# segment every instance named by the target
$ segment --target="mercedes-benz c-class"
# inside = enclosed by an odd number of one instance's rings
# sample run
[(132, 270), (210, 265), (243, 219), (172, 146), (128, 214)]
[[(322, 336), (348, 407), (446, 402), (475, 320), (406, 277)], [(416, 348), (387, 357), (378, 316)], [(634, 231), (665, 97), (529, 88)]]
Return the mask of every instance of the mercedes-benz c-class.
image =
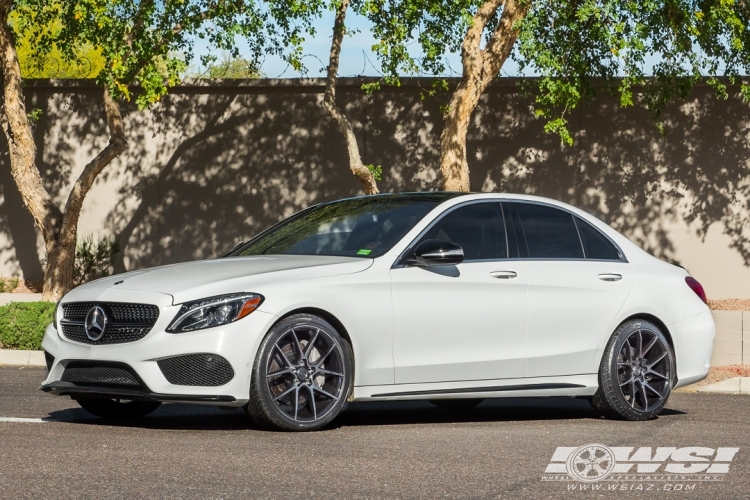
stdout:
[(243, 408), (259, 426), (282, 430), (316, 430), (332, 421), (348, 401), (428, 400), (442, 406), (470, 407), (487, 398), (564, 396), (588, 398), (597, 410), (616, 419), (647, 420), (659, 414), (673, 389), (704, 379), (708, 372), (715, 329), (702, 286), (682, 268), (655, 258), (592, 215), (563, 203), (538, 197), (504, 194), (415, 193), (366, 196), (316, 205), (297, 213), (235, 248), (225, 257), (134, 271), (94, 281), (74, 289), (61, 299), (43, 341), (49, 373), (41, 388), (53, 394), (70, 396), (93, 415), (108, 418), (144, 417), (163, 403), (178, 402)]

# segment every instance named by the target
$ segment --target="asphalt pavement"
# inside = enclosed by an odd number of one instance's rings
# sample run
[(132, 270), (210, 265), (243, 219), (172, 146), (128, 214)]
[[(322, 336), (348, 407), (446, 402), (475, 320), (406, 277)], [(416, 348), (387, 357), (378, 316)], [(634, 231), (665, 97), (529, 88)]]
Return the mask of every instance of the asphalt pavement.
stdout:
[[(461, 411), (441, 409), (424, 402), (351, 404), (330, 428), (320, 432), (299, 434), (267, 432), (254, 427), (242, 410), (227, 411), (209, 407), (165, 405), (146, 418), (130, 423), (113, 423), (90, 416), (69, 398), (46, 395), (37, 389), (46, 372), (37, 368), (0, 367), (0, 498), (199, 498), (203, 499), (308, 498), (614, 498), (750, 498), (750, 396), (686, 393), (673, 394), (660, 418), (647, 422), (612, 421), (598, 417), (587, 401), (568, 398), (487, 400), (475, 409)], [(595, 442), (616, 449), (633, 448), (643, 457), (660, 448), (701, 447), (683, 454), (684, 467), (711, 463), (707, 449), (740, 448), (718, 474), (667, 474), (632, 477), (610, 475), (599, 481), (553, 480), (545, 473), (558, 447), (574, 448)], [(665, 460), (657, 453), (648, 459), (662, 470), (679, 455)]]

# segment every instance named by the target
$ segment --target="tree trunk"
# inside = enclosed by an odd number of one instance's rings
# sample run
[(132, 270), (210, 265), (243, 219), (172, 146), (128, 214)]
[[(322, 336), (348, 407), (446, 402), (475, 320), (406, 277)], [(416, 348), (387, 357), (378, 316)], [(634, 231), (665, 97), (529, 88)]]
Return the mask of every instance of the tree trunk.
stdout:
[(86, 166), (76, 182), (68, 197), (64, 212), (58, 207), (45, 187), (35, 162), (36, 152), (31, 126), (26, 112), (21, 77), (21, 71), (8, 22), (8, 16), (12, 6), (12, 0), (0, 0), (0, 63), (2, 67), (2, 108), (0, 112), (0, 123), (7, 138), (10, 156), (11, 172), (26, 206), (32, 215), (43, 236), (47, 258), (42, 299), (55, 302), (72, 288), (78, 219), (85, 197), (102, 169), (127, 147), (119, 106), (104, 89), (104, 111), (110, 134), (109, 144)]
[(74, 185), (69, 195), (63, 214), (61, 227), (55, 238), (49, 240), (45, 239), (47, 254), (47, 263), (45, 271), (43, 294), (43, 300), (57, 301), (73, 287), (76, 243), (77, 243), (77, 225), (85, 197), (99, 174), (108, 165), (127, 148), (121, 114), (118, 104), (110, 95), (105, 86), (104, 93), (104, 112), (110, 135), (109, 143), (99, 154), (87, 164)]
[[(518, 34), (515, 24), (526, 16), (531, 0), (488, 0), (479, 9), (463, 40), (462, 47), (462, 57), (463, 73), (462, 78), (450, 101), (449, 108), (444, 118), (441, 143), (440, 167), (443, 178), (443, 188), (447, 191), (470, 191), (469, 167), (467, 161), (466, 140), (471, 118), (482, 94), (490, 83), (497, 77), (513, 46)], [(499, 21), (484, 49), (480, 48), (485, 27), (502, 5), (503, 11)]]
[(375, 194), (379, 192), (373, 173), (363, 164), (356, 138), (351, 124), (340, 108), (336, 105), (335, 93), (340, 54), (343, 38), (345, 34), (345, 19), (350, 0), (342, 0), (337, 9), (333, 31), (333, 38), (329, 58), (329, 63), (327, 71), (326, 86), (324, 101), (324, 106), (339, 127), (345, 138), (349, 160), (350, 171), (359, 179), (366, 194)]

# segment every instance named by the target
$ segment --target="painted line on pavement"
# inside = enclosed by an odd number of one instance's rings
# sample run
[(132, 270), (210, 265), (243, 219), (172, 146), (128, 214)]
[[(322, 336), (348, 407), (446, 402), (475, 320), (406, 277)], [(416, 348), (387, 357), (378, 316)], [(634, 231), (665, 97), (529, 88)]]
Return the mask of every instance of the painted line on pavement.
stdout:
[(37, 423), (41, 423), (56, 422), (53, 420), (47, 420), (39, 418), (26, 418), (4, 417), (0, 417), (0, 422), (14, 422)]

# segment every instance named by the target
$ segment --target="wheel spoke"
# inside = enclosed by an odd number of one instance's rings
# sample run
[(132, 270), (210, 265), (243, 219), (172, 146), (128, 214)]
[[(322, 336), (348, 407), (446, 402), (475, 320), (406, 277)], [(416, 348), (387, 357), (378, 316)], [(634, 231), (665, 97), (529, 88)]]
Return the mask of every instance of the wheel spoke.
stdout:
[(667, 381), (670, 379), (668, 377), (660, 373), (649, 368), (646, 373), (647, 374), (655, 375), (656, 376), (664, 380), (668, 380)]
[(288, 359), (283, 351), (278, 345), (278, 343), (275, 343), (274, 346), (277, 351), (278, 351), (287, 367), (292, 368), (292, 364), (291, 363)]
[(318, 359), (314, 365), (315, 366), (317, 367), (322, 365), (322, 364), (329, 355), (333, 352), (337, 345), (333, 344), (332, 344), (330, 348)]
[(313, 384), (311, 387), (322, 394), (335, 401), (336, 401), (340, 398), (338, 397), (333, 395), (319, 387)]
[(309, 390), (310, 394), (310, 400), (313, 411), (313, 419), (317, 421), (317, 410), (315, 400), (315, 396), (314, 391), (312, 385), (308, 386), (307, 386)]
[(320, 330), (318, 327), (315, 334), (312, 339), (306, 347), (305, 358), (309, 360), (309, 356), (313, 348), (314, 344), (318, 337), (320, 332)]
[(273, 401), (278, 401), (282, 398), (290, 393), (294, 390), (295, 390), (296, 386), (292, 385), (291, 387), (279, 395), (274, 398)]
[(631, 375), (630, 379), (620, 384), (619, 383), (620, 387), (622, 387), (630, 383), (634, 380), (634, 377)]
[(658, 340), (658, 336), (654, 336), (652, 340), (648, 343), (646, 347), (645, 347), (641, 357), (645, 358), (645, 357), (652, 347), (656, 344)]
[(648, 369), (650, 369), (661, 361), (667, 356), (668, 352), (666, 351), (665, 351), (655, 360), (649, 364), (647, 366)]
[(659, 391), (658, 391), (649, 384), (648, 383), (644, 383), (643, 386), (647, 389), (654, 393), (659, 399), (659, 400), (663, 400), (663, 397)]
[(284, 374), (288, 374), (292, 373), (292, 369), (291, 368), (288, 368), (280, 370), (267, 374), (265, 378), (269, 378), (282, 375)]
[(649, 406), (647, 394), (645, 386), (645, 384), (641, 382), (640, 384), (641, 386), (641, 394), (644, 400), (644, 406), (643, 410), (646, 412)]
[(632, 408), (635, 408), (636, 391), (636, 387), (635, 387), (637, 379), (633, 378), (632, 378), (630, 386), (631, 392), (631, 397), (630, 404)]
[(305, 360), (306, 359), (306, 355), (301, 345), (298, 337), (294, 328), (291, 328), (291, 333), (294, 339), (300, 355), (300, 359), (299, 361)]
[(638, 353), (636, 357), (639, 358), (643, 358), (643, 343), (642, 330), (639, 329), (637, 332), (638, 336), (638, 344), (637, 342), (638, 349)]
[(328, 370), (322, 369), (318, 369), (315, 373), (315, 374), (319, 374), (330, 375), (340, 377), (344, 377), (344, 374)]
[(299, 398), (299, 388), (298, 386), (294, 386), (295, 391), (294, 408), (294, 419), (296, 422), (298, 418)]

